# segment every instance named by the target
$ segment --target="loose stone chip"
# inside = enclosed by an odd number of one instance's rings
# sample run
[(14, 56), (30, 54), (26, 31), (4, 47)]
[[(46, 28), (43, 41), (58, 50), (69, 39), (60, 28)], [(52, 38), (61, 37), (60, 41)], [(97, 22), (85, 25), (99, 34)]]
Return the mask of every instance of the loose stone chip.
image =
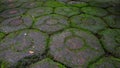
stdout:
[(88, 68), (119, 68), (120, 66), (120, 59), (112, 57), (104, 57), (102, 58), (95, 63), (89, 66), (91, 67)]
[[(39, 55), (43, 54), (46, 48), (45, 49), (46, 45), (47, 37), (48, 37), (47, 35), (36, 30), (22, 30), (24, 31), (20, 31), (13, 33), (11, 33), (7, 36), (1, 41), (0, 42), (0, 59), (4, 59), (3, 60), (8, 62), (10, 66), (11, 66), (17, 63), (17, 62), (25, 57), (37, 54), (41, 54)], [(26, 32), (26, 36), (25, 34)], [(31, 50), (31, 54), (30, 52)]]
[(120, 16), (118, 15), (111, 15), (104, 17), (105, 20), (108, 25), (113, 28), (120, 28)]
[(95, 7), (84, 7), (80, 9), (82, 10), (80, 11), (84, 11), (83, 12), (91, 15), (100, 16), (101, 17), (107, 15), (109, 13), (107, 11), (101, 8)]
[(51, 33), (61, 30), (64, 28), (68, 27), (68, 20), (67, 22), (68, 18), (65, 17), (60, 15), (55, 14), (51, 14), (49, 15), (43, 16), (37, 19), (37, 21), (34, 25), (34, 26), (32, 27), (37, 28), (43, 31), (49, 33), (47, 34)]
[(80, 13), (79, 8), (73, 7), (57, 7), (55, 10), (56, 15), (57, 14), (64, 15), (69, 17), (73, 15), (79, 14)]
[(34, 17), (43, 16), (41, 15), (51, 14), (53, 11), (54, 10), (50, 7), (37, 7), (39, 8), (34, 8), (28, 11), (27, 14), (28, 14)]
[(86, 68), (88, 65), (90, 63), (98, 58), (102, 55), (104, 54), (104, 52), (101, 46), (101, 45), (98, 40), (95, 36), (88, 32), (82, 31), (84, 30), (73, 29), (69, 29), (67, 30), (66, 30), (60, 33), (53, 35), (50, 40), (51, 40), (50, 43), (50, 53), (54, 58), (54, 60), (56, 60), (72, 68)]
[(105, 49), (117, 57), (119, 57), (120, 59), (120, 30), (118, 29), (108, 29), (103, 31), (99, 34), (102, 36), (101, 40), (103, 44)]
[(64, 66), (56, 62), (55, 62), (52, 60), (48, 58), (44, 59), (43, 60), (33, 64), (28, 67), (30, 68), (66, 68)]
[(7, 33), (15, 31), (26, 28), (29, 28), (32, 24), (33, 21), (31, 17), (29, 16), (21, 16), (23, 17), (17, 16), (19, 17), (15, 17), (4, 20), (1, 24), (0, 22), (0, 31), (3, 32)]
[(106, 28), (106, 25), (103, 20), (98, 17), (93, 16), (85, 14), (80, 14), (82, 15), (77, 15), (70, 18), (71, 22), (71, 26), (75, 27), (80, 28), (86, 29), (93, 32), (94, 33), (96, 33), (101, 30)]
[(10, 9), (3, 11), (0, 15), (1, 16), (5, 18), (17, 16), (21, 15), (26, 11), (24, 9), (16, 8), (12, 9)]

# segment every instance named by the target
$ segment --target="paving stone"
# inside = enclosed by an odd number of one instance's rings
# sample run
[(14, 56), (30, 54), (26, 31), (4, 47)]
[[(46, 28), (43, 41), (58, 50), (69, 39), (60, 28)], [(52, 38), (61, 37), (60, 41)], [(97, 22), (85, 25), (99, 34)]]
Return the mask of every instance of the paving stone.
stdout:
[(81, 12), (82, 10), (83, 12), (91, 15), (100, 16), (100, 17), (103, 16), (107, 15), (109, 13), (107, 11), (101, 8), (95, 7), (85, 7), (81, 8)]
[(51, 14), (53, 11), (54, 10), (50, 7), (37, 7), (39, 8), (34, 8), (28, 11), (27, 14), (28, 14), (34, 17), (43, 16), (41, 15)]
[(15, 17), (4, 20), (1, 24), (0, 22), (0, 31), (3, 32), (8, 33), (16, 31), (21, 29), (28, 28), (31, 26), (33, 21), (31, 17), (29, 16), (21, 16), (23, 17), (17, 16), (19, 17)]
[(21, 5), (23, 3), (15, 2), (13, 3), (7, 3), (3, 4), (3, 6), (5, 9), (14, 8), (15, 8)]
[(70, 1), (69, 0), (68, 5), (76, 7), (84, 7), (88, 5), (87, 3), (78, 1)]
[(103, 44), (105, 49), (109, 52), (116, 56), (117, 57), (119, 57), (120, 59), (120, 30), (118, 29), (108, 29), (100, 33), (101, 37), (102, 36), (101, 40)]
[(103, 8), (107, 8), (111, 6), (109, 3), (106, 3), (93, 1), (94, 2), (89, 2), (90, 6), (99, 7)]
[(113, 28), (120, 28), (120, 16), (118, 15), (111, 15), (104, 17), (105, 20), (108, 25)]
[(71, 26), (79, 28), (81, 28), (94, 32), (92, 33), (96, 33), (101, 30), (106, 28), (106, 25), (103, 20), (98, 17), (93, 16), (85, 14), (80, 14), (82, 15), (78, 15), (71, 17)]
[(102, 58), (98, 61), (90, 66), (90, 68), (119, 68), (120, 66), (120, 59), (112, 57), (104, 57)]
[(51, 14), (49, 15), (43, 16), (37, 19), (37, 22), (35, 23), (33, 27), (36, 28), (37, 28), (43, 31), (48, 33), (49, 34), (50, 34), (57, 31), (61, 30), (67, 27), (68, 27), (69, 23), (67, 20), (68, 20), (68, 18), (60, 15), (55, 14)]
[(114, 14), (116, 14), (120, 15), (120, 8), (119, 10), (120, 5), (115, 5), (117, 6), (110, 7), (109, 6), (108, 11)]
[(3, 3), (12, 3), (18, 1), (16, 0), (1, 0), (0, 2)]
[(22, 3), (24, 4), (20, 7), (25, 8), (35, 8), (41, 6), (42, 6), (43, 2), (24, 2), (26, 3)]
[(55, 13), (58, 14), (70, 17), (70, 16), (79, 14), (80, 13), (79, 8), (73, 7), (58, 7), (55, 9)]
[(86, 68), (89, 63), (95, 60), (99, 57), (104, 54), (104, 52), (101, 46), (101, 45), (98, 40), (95, 36), (88, 32), (82, 31), (84, 30), (73, 29), (70, 29), (66, 30), (60, 33), (53, 35), (50, 40), (51, 40), (50, 43), (50, 54), (54, 56), (54, 60), (56, 60), (63, 63), (64, 64), (72, 68)]
[(10, 9), (6, 10), (1, 13), (0, 12), (0, 16), (1, 16), (5, 18), (12, 17), (20, 15), (21, 15), (26, 11), (24, 9), (16, 8), (12, 9)]
[(31, 65), (30, 64), (30, 68), (49, 68), (47, 67), (52, 68), (66, 68), (64, 66), (56, 62), (55, 62), (52, 60), (48, 58), (44, 59), (43, 60)]
[(47, 35), (43, 33), (38, 31), (39, 30), (22, 30), (24, 31), (20, 31), (13, 33), (11, 33), (5, 37), (1, 42), (0, 40), (0, 59), (4, 59), (3, 60), (8, 62), (10, 66), (14, 65), (16, 63), (20, 60), (24, 58), (24, 57), (31, 56), (36, 54), (40, 54), (41, 55), (45, 50), (47, 37), (48, 37)]
[(44, 5), (44, 6), (51, 7), (61, 7), (65, 6), (65, 3), (56, 1), (46, 1)]

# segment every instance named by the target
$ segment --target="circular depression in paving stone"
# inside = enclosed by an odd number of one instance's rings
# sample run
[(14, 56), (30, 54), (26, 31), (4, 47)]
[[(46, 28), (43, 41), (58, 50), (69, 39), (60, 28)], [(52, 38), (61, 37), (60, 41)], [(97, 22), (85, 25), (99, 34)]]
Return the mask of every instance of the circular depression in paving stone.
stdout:
[(116, 56), (120, 58), (120, 30), (118, 29), (108, 29), (106, 30), (101, 32), (100, 35), (102, 36), (101, 40), (103, 44), (105, 49), (110, 52)]
[(111, 15), (104, 17), (104, 18), (107, 24), (111, 27), (116, 28), (120, 28), (120, 16), (118, 15)]
[(55, 10), (56, 15), (57, 14), (64, 15), (69, 17), (70, 16), (75, 15), (80, 13), (79, 8), (73, 7), (57, 7)]
[(0, 22), (0, 31), (3, 32), (7, 33), (19, 30), (24, 28), (28, 28), (32, 25), (32, 21), (33, 21), (31, 17), (29, 16), (21, 16), (23, 17), (17, 16), (19, 17), (15, 17), (4, 20), (1, 24)]
[(67, 27), (68, 25), (68, 20), (67, 22), (68, 18), (65, 17), (60, 15), (55, 14), (51, 14), (49, 15), (43, 16), (37, 19), (37, 21), (34, 25), (34, 26), (32, 27), (37, 28), (43, 31), (48, 33), (52, 33), (60, 30)]
[(75, 68), (86, 68), (88, 64), (99, 58), (100, 56), (104, 54), (104, 52), (101, 46), (101, 45), (98, 40), (95, 36), (88, 32), (82, 31), (84, 30), (73, 29), (69, 29), (67, 30), (66, 30), (60, 33), (53, 35), (50, 40), (51, 40), (50, 43), (50, 53), (54, 58), (54, 60), (56, 60), (70, 67)]
[(24, 8), (34, 8), (40, 6), (42, 6), (43, 2), (28, 2), (24, 3), (21, 7)]
[(101, 8), (95, 7), (85, 7), (81, 8), (81, 12), (82, 10), (83, 12), (91, 15), (100, 16), (104, 16), (108, 14), (107, 11)]
[(81, 28), (86, 29), (95, 33), (99, 32), (98, 31), (103, 29), (106, 28), (106, 25), (103, 20), (98, 17), (93, 16), (85, 14), (80, 14), (82, 15), (77, 15), (70, 18), (71, 22), (71, 26)]
[(16, 8), (12, 9), (10, 9), (3, 11), (0, 15), (1, 16), (6, 18), (16, 16), (21, 15), (26, 11), (24, 9)]
[(52, 60), (48, 58), (44, 59), (43, 60), (29, 66), (31, 68), (66, 68), (64, 66), (56, 62), (55, 62)]
[(104, 57), (99, 60), (97, 60), (97, 62), (89, 66), (91, 67), (88, 68), (119, 68), (120, 66), (120, 59), (119, 59), (112, 57)]
[(48, 37), (47, 35), (36, 30), (23, 30), (25, 31), (14, 32), (16, 33), (11, 33), (7, 36), (1, 41), (0, 42), (0, 59), (2, 59), (6, 61), (11, 65), (13, 65), (19, 61), (20, 60), (24, 58), (25, 57), (30, 56), (36, 54), (42, 54), (45, 50), (47, 37)]
[(54, 10), (50, 7), (37, 7), (39, 8), (35, 8), (28, 11), (28, 15), (29, 14), (34, 17), (43, 16), (41, 15), (51, 14), (53, 11)]

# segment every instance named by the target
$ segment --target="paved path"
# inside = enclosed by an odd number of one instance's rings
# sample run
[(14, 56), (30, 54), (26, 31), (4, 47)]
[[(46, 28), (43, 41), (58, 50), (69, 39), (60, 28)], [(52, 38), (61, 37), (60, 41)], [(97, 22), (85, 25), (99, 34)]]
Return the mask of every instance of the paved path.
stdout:
[(90, 2), (90, 0), (56, 0), (58, 1), (52, 0), (0, 0), (0, 68), (120, 68), (120, 9), (119, 0), (110, 0), (110, 2), (105, 2), (108, 0), (103, 1), (99, 0)]

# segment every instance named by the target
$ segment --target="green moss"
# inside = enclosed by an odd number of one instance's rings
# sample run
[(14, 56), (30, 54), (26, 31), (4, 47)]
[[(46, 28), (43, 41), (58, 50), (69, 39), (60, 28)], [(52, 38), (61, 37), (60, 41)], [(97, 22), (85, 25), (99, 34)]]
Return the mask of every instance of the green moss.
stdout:
[(5, 61), (1, 60), (0, 61), (0, 68), (8, 68), (9, 63)]
[(0, 32), (0, 41), (5, 35), (5, 34)]
[(83, 12), (91, 15), (100, 16), (104, 16), (108, 14), (107, 11), (101, 8), (95, 7), (85, 7), (81, 8), (81, 12), (82, 10)]
[(84, 7), (88, 5), (87, 3), (83, 2), (68, 2), (69, 7), (70, 6), (79, 7)]
[(47, 1), (44, 5), (44, 6), (51, 7), (61, 7), (65, 6), (65, 3), (56, 1)]

